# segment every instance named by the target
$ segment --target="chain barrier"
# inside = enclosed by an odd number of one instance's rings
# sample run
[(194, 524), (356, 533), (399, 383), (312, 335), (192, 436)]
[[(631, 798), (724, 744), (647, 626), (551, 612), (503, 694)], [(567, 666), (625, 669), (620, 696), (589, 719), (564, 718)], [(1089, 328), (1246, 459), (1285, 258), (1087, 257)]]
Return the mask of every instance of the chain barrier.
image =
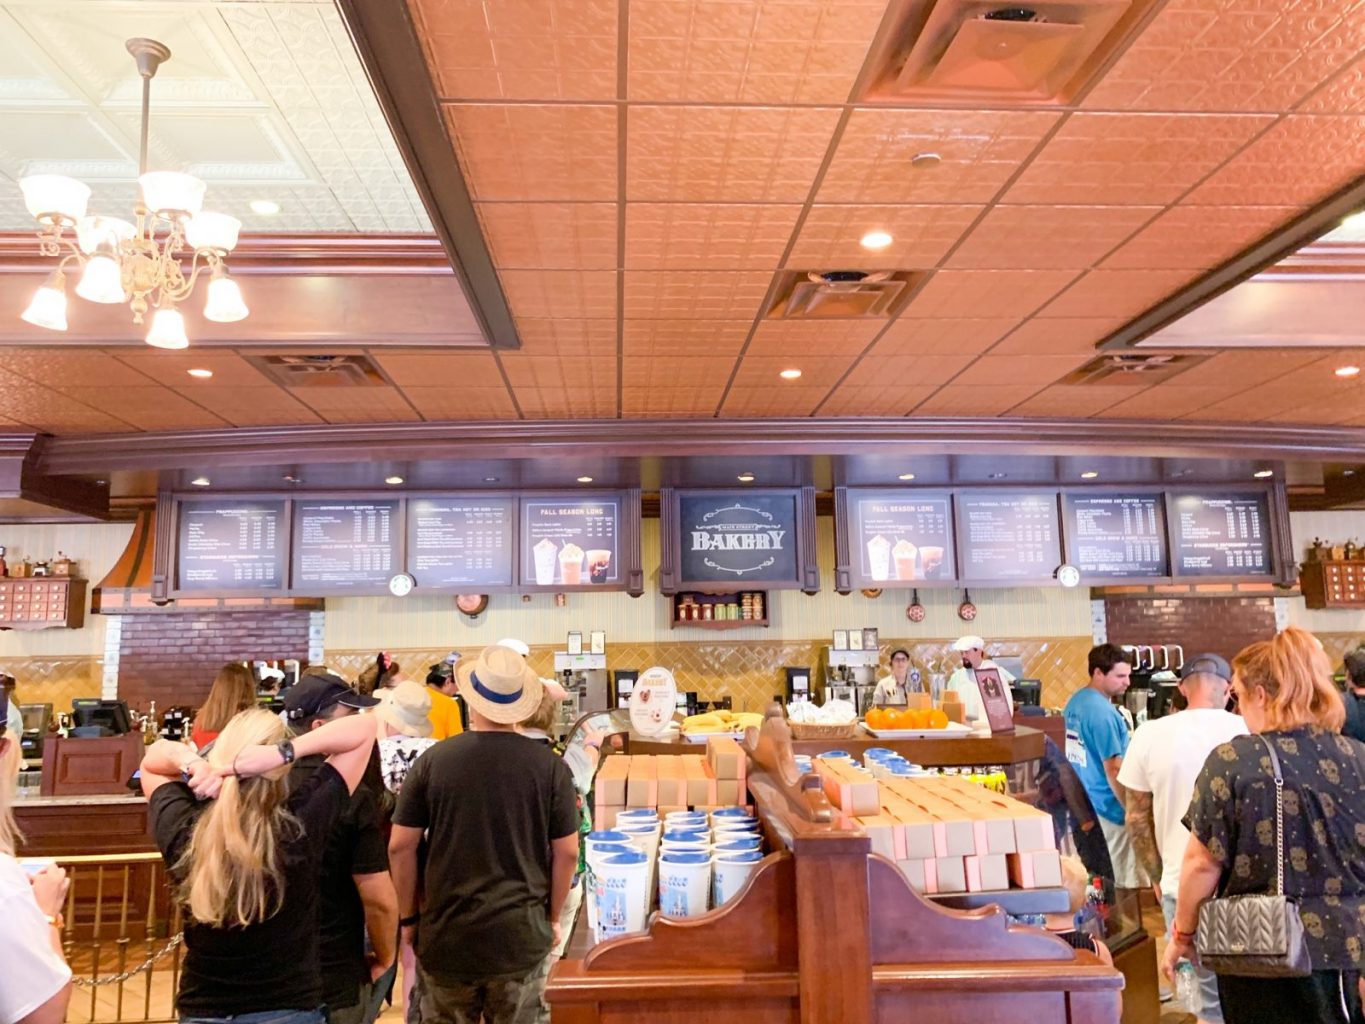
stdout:
[(92, 988), (100, 986), (123, 983), (148, 970), (183, 942), (183, 933), (177, 933), (161, 948), (147, 957), (143, 962), (133, 969), (121, 973), (87, 979), (73, 976), (72, 983), (81, 988)]

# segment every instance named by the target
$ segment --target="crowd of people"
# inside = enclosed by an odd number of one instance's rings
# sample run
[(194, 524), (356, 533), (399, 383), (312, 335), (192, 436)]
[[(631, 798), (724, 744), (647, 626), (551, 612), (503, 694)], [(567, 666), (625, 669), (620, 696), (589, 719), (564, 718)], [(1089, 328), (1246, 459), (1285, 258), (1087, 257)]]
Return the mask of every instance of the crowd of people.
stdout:
[[(418, 683), (382, 654), (355, 685), (324, 668), (312, 668), (282, 694), (283, 713), (264, 711), (245, 695), (250, 674), (225, 665), (195, 721), (190, 742), (159, 741), (148, 747), (140, 771), (151, 827), (183, 906), (185, 955), (176, 998), (180, 1018), (198, 1024), (371, 1024), (390, 995), (401, 962), (407, 1019), (428, 1024), (529, 1024), (549, 1020), (543, 992), (548, 969), (563, 950), (581, 899), (582, 835), (591, 826), (588, 802), (602, 736), (565, 751), (552, 737), (564, 692), (529, 669), (525, 644), (509, 639), (464, 660), (453, 654)], [(1200, 1022), (1362, 1024), (1362, 938), (1365, 930), (1365, 648), (1346, 657), (1346, 692), (1336, 689), (1327, 656), (1312, 635), (1291, 627), (1227, 660), (1213, 653), (1190, 658), (1180, 675), (1180, 710), (1131, 729), (1114, 703), (1129, 685), (1132, 667), (1120, 648), (1101, 643), (1089, 652), (1089, 681), (1066, 705), (1067, 749), (1056, 765), (1077, 823), (1119, 887), (1151, 886), (1170, 929), (1162, 969), (1170, 978), (1185, 959), (1197, 968), (1196, 1014)], [(71, 996), (71, 974), (60, 945), (66, 874), (53, 864), (29, 873), (19, 861), (12, 808), (22, 727), (9, 706), (0, 733), (0, 974), (0, 1024), (60, 1024)], [(1198, 969), (1199, 910), (1212, 898), (1273, 892), (1280, 884), (1302, 918), (1312, 973), (1293, 977), (1247, 977)], [(985, 663), (983, 640), (962, 648), (964, 671)], [(1103, 945), (1068, 932), (1069, 920), (1045, 923), (1104, 956)], [(1075, 861), (1075, 900), (1083, 898), (1089, 874)], [(1276, 772), (1284, 787), (1276, 807)]]

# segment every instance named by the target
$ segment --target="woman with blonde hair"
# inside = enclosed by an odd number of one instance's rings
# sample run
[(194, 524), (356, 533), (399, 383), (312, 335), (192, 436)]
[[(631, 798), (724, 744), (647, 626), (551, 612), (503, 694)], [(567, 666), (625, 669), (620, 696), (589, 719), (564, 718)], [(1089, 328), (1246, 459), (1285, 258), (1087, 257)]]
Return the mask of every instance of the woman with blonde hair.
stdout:
[(14, 857), (19, 836), (12, 810), (21, 758), (20, 743), (22, 720), (10, 706), (6, 692), (0, 688), (0, 920), (4, 921), (0, 936), (0, 1021), (22, 1024), (60, 1024), (64, 1019), (72, 991), (70, 970), (64, 958), (61, 936), (63, 922), (61, 913), (69, 883), (64, 870), (51, 864), (30, 876)]
[[(1250, 733), (1215, 748), (1201, 771), (1185, 821), (1192, 834), (1182, 862), (1176, 911), (1162, 969), (1169, 979), (1180, 959), (1193, 956), (1201, 906), (1212, 897), (1273, 894), (1282, 867), (1284, 895), (1294, 901), (1302, 920), (1313, 973), (1303, 977), (1267, 978), (1217, 974), (1219, 997), (1227, 1024), (1294, 1021), (1298, 1024), (1356, 1024), (1362, 1020), (1360, 990), (1365, 922), (1365, 745), (1339, 734), (1345, 712), (1326, 655), (1313, 635), (1292, 627), (1271, 640), (1249, 645), (1233, 659), (1233, 689)], [(1276, 767), (1284, 783), (1277, 807)]]
[(226, 663), (219, 669), (205, 702), (194, 718), (191, 731), (191, 741), (197, 749), (201, 750), (214, 740), (234, 715), (256, 705), (256, 686), (251, 670), (240, 662)]
[[(218, 737), (206, 759), (184, 744), (161, 740), (149, 747), (141, 767), (142, 788), (149, 801), (149, 821), (185, 909), (184, 942), (186, 953), (176, 1004), (182, 1021), (269, 1020), (271, 1024), (323, 1024), (322, 987), (318, 950), (318, 878), (326, 839), (366, 770), (375, 736), (375, 719), (370, 715), (344, 716), (291, 740), (281, 718), (254, 707), (234, 715)], [(295, 758), (328, 754), (327, 762), (291, 792), (286, 777)]]

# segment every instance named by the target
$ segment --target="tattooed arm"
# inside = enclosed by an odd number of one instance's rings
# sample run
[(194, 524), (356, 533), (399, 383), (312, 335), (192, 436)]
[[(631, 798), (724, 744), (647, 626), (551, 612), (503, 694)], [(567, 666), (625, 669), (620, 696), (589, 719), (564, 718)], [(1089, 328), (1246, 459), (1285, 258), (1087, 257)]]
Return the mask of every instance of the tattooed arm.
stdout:
[(1153, 808), (1153, 794), (1127, 788), (1126, 793), (1126, 821), (1133, 848), (1142, 866), (1154, 883), (1159, 883), (1162, 873), (1162, 863), (1157, 844)]

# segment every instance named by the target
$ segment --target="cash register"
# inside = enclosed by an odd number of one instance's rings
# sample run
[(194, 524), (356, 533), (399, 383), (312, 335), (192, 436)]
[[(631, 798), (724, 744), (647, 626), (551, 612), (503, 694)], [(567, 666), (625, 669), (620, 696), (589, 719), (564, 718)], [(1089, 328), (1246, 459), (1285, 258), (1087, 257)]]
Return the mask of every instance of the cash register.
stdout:
[(44, 743), (48, 733), (52, 717), (53, 705), (49, 703), (42, 704), (23, 704), (19, 705), (23, 723), (23, 731), (21, 739), (21, 750), (23, 759), (36, 761), (42, 758)]

